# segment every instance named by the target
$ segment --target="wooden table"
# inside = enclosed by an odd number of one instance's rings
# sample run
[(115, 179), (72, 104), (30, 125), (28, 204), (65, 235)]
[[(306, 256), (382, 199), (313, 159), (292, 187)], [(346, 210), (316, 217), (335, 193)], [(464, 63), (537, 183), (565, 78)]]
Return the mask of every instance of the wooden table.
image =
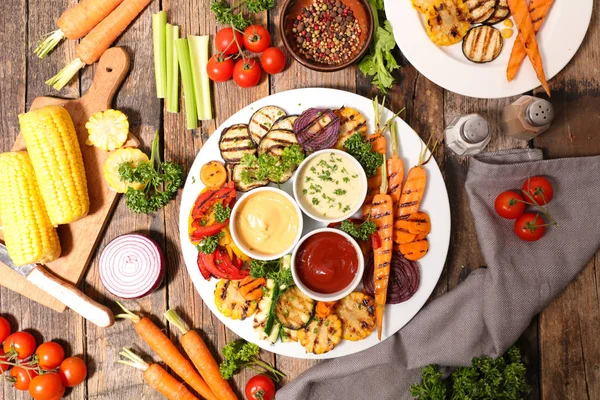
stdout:
[[(164, 0), (153, 2), (118, 41), (132, 55), (132, 70), (113, 105), (129, 115), (132, 130), (143, 142), (148, 151), (155, 129), (161, 129), (165, 135), (164, 157), (189, 167), (204, 141), (222, 121), (247, 104), (273, 93), (300, 87), (334, 87), (370, 97), (378, 93), (355, 68), (328, 74), (310, 71), (291, 61), (284, 73), (263, 79), (256, 88), (239, 90), (232, 82), (214, 85), (215, 120), (194, 131), (185, 130), (184, 114), (169, 114), (164, 111), (162, 102), (156, 99), (153, 73), (151, 15), (161, 7), (168, 11), (170, 22), (182, 25), (182, 34), (214, 34), (218, 28), (208, 8), (211, 0)], [(600, 51), (600, 13), (596, 12), (585, 42), (569, 66), (550, 82), (557, 118), (550, 130), (532, 143), (507, 139), (498, 129), (499, 110), (514, 99), (480, 100), (463, 97), (444, 90), (429, 81), (402, 59), (403, 68), (396, 74), (398, 83), (390, 95), (394, 111), (406, 106), (405, 120), (425, 138), (432, 134), (441, 139), (444, 126), (458, 114), (477, 112), (487, 116), (494, 130), (489, 150), (533, 146), (543, 149), (546, 158), (600, 154)], [(576, 280), (532, 323), (520, 341), (527, 362), (533, 399), (600, 399), (600, 254), (597, 254)], [(97, 328), (71, 312), (58, 314), (0, 287), (0, 314), (9, 318), (14, 328), (31, 330), (40, 340), (55, 340), (66, 346), (68, 353), (85, 357), (90, 369), (89, 381), (69, 392), (70, 399), (157, 399), (161, 397), (142, 384), (141, 374), (116, 364), (117, 353), (124, 346), (133, 346), (148, 354), (152, 353), (140, 341), (127, 321), (106, 330)], [(18, 132), (17, 115), (27, 110), (35, 96), (58, 95), (43, 82), (74, 57), (75, 42), (64, 43), (47, 59), (39, 60), (32, 51), (41, 35), (55, 28), (54, 22), (62, 11), (78, 0), (13, 0), (4, 4), (0, 17), (0, 142), (3, 150), (9, 150)], [(166, 282), (157, 292), (139, 301), (127, 301), (127, 306), (159, 317), (167, 308), (177, 308), (203, 335), (215, 352), (236, 336), (220, 323), (203, 304), (185, 269), (178, 245), (178, 199), (156, 215), (142, 216), (131, 214), (121, 199), (104, 234), (100, 249), (116, 236), (131, 232), (150, 234), (165, 250), (168, 266)], [(434, 294), (438, 296), (455, 287), (474, 269), (484, 264), (479, 248), (464, 188), (469, 159), (457, 157), (442, 147), (435, 157), (445, 174), (452, 210), (452, 238), (447, 264)], [(81, 286), (92, 298), (114, 306), (114, 299), (101, 285), (97, 270), (98, 252)], [(315, 363), (263, 353), (264, 358), (274, 363), (292, 379)], [(77, 97), (88, 88), (95, 67), (90, 67), (59, 94), (68, 97)], [(276, 45), (282, 46), (278, 30), (278, 7), (268, 15), (261, 15), (258, 22), (268, 24)], [(0, 385), (0, 398), (8, 400), (30, 398), (5, 385)], [(241, 389), (252, 373), (242, 373), (235, 378), (236, 386)]]

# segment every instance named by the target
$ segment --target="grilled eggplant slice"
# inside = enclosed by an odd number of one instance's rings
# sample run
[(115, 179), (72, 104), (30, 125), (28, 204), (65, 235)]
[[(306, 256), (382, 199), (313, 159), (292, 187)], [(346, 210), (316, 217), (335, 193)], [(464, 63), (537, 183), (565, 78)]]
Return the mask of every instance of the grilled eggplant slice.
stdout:
[(373, 297), (360, 292), (353, 292), (339, 301), (336, 305), (334, 312), (342, 320), (342, 337), (347, 340), (356, 341), (361, 340), (369, 336), (373, 331), (375, 327), (375, 320), (374, 313), (375, 309)]
[(296, 330), (305, 327), (312, 317), (315, 305), (315, 301), (304, 295), (295, 285), (285, 291), (280, 297), (275, 310), (277, 319), (279, 320), (283, 327)]
[(355, 133), (359, 133), (365, 138), (368, 130), (365, 117), (357, 110), (349, 107), (342, 107), (342, 108), (335, 110), (334, 113), (340, 120), (340, 133), (337, 141), (335, 145), (336, 149), (344, 150), (344, 142)]
[(465, 4), (469, 10), (471, 18), (470, 19), (471, 23), (476, 24), (482, 23), (488, 20), (494, 13), (498, 4), (498, 0), (466, 0)]
[(240, 285), (240, 280), (229, 280), (221, 279), (217, 284), (215, 291), (215, 303), (219, 311), (223, 313), (226, 316), (235, 320), (244, 320), (245, 318), (254, 314), (257, 308), (257, 301), (247, 301), (239, 291)]
[(503, 46), (503, 39), (499, 30), (493, 27), (486, 25), (481, 25), (471, 29), (465, 37), (463, 41), (462, 50), (467, 59), (476, 63), (486, 63), (495, 60), (499, 55)]
[(318, 354), (322, 354), (334, 349), (336, 345), (340, 343), (342, 336), (342, 323), (339, 317), (335, 314), (331, 314), (324, 319), (313, 319), (305, 328), (298, 331), (298, 338), (300, 342), (305, 348), (307, 352)]
[(293, 131), (293, 127), (295, 120), (299, 117), (296, 115), (291, 115), (293, 116), (289, 116), (283, 117), (277, 120), (271, 129), (271, 130), (282, 129), (286, 130)]
[(498, 4), (493, 15), (489, 19), (485, 21), (485, 24), (491, 25), (496, 24), (503, 21), (510, 16), (510, 10), (508, 4), (508, 0), (498, 0)]
[(276, 121), (282, 117), (286, 116), (285, 111), (278, 107), (274, 106), (265, 106), (254, 113), (251, 118), (249, 124), (249, 130), (252, 141), (258, 145), (262, 139), (273, 126)]
[(413, 7), (420, 12), (423, 13), (427, 12), (427, 11), (431, 5), (436, 1), (434, 0), (411, 0)]
[(276, 129), (268, 132), (266, 136), (261, 140), (258, 151), (259, 156), (261, 154), (268, 153), (274, 156), (281, 156), (285, 148), (298, 143), (296, 136), (292, 131), (280, 129)]
[(257, 151), (257, 148), (250, 138), (247, 124), (236, 124), (224, 130), (221, 135), (219, 146), (223, 159), (228, 163), (235, 164), (239, 163), (242, 157), (247, 154), (255, 155)]
[(242, 192), (246, 192), (259, 187), (266, 186), (269, 182), (268, 180), (249, 183), (247, 184), (243, 182), (242, 177), (242, 172), (245, 171), (251, 170), (254, 168), (239, 164), (227, 164), (226, 168), (228, 172), (229, 178), (231, 180), (235, 183), (236, 189), (237, 190)]
[(462, 0), (436, 0), (426, 12), (426, 26), (427, 34), (433, 42), (441, 46), (449, 46), (457, 43), (461, 41), (471, 27), (469, 10)]

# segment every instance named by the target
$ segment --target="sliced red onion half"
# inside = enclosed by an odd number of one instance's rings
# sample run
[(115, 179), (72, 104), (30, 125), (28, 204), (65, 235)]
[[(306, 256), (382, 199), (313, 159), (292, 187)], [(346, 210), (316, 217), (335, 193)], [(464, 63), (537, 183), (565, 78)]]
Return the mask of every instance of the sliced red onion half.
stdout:
[(303, 147), (305, 151), (312, 152), (333, 147), (337, 141), (339, 135), (340, 125), (340, 119), (329, 109), (324, 109), (310, 108), (301, 114), (294, 123), (294, 133), (296, 134), (298, 141)]
[[(420, 282), (420, 273), (419, 266), (416, 262), (408, 260), (399, 252), (395, 251), (393, 254), (390, 269), (390, 277), (388, 283), (388, 287), (386, 304), (397, 304), (408, 300), (417, 292)], [(373, 271), (374, 271), (373, 258), (372, 253), (367, 259), (365, 265), (365, 271), (363, 277), (363, 284), (365, 292), (372, 296), (374, 295)]]
[(99, 261), (99, 272), (102, 283), (109, 292), (118, 297), (128, 299), (141, 298), (151, 293), (159, 287), (163, 279), (165, 271), (164, 255), (158, 244), (153, 240), (141, 234), (125, 234), (114, 239), (104, 248)]

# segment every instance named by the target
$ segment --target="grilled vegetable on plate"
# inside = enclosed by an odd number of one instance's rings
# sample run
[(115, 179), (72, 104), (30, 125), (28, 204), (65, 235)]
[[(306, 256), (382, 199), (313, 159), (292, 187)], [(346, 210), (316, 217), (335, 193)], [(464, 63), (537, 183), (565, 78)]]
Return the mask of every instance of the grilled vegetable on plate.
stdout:
[(217, 284), (215, 292), (215, 303), (220, 311), (226, 316), (230, 318), (243, 320), (249, 316), (253, 315), (257, 309), (257, 305), (256, 301), (246, 300), (240, 292), (240, 281), (236, 280), (231, 280), (221, 279)]
[(436, 0), (425, 14), (427, 34), (433, 42), (441, 46), (449, 46), (460, 42), (471, 27), (469, 10), (462, 0)]
[(464, 38), (462, 46), (463, 53), (467, 59), (476, 63), (485, 63), (493, 61), (499, 56), (503, 46), (503, 39), (500, 32), (496, 28), (486, 25), (481, 25), (471, 29)]
[(505, 20), (510, 15), (510, 11), (507, 0), (498, 0), (498, 3), (494, 12), (489, 19), (485, 21), (485, 24), (491, 25), (496, 24)]
[(354, 341), (363, 339), (369, 336), (375, 328), (375, 308), (374, 301), (372, 297), (363, 293), (358, 292), (354, 292), (339, 301), (336, 305), (334, 310), (336, 315), (341, 319), (343, 328), (342, 335), (343, 339)]
[(272, 130), (281, 129), (286, 130), (293, 131), (293, 129), (294, 123), (298, 117), (297, 115), (293, 115), (291, 116), (281, 117), (281, 118), (277, 120), (271, 129)]
[(315, 301), (305, 295), (295, 286), (293, 286), (285, 291), (280, 297), (276, 306), (276, 315), (282, 326), (293, 330), (297, 330), (306, 326), (310, 320), (313, 314), (315, 305)]
[(254, 143), (258, 145), (262, 139), (273, 126), (276, 121), (282, 117), (286, 116), (285, 111), (278, 107), (274, 106), (267, 106), (261, 108), (252, 115), (248, 127), (251, 139)]
[(331, 351), (340, 343), (342, 336), (342, 322), (334, 313), (323, 319), (313, 319), (305, 328), (298, 330), (298, 337), (299, 341), (305, 348), (308, 353), (321, 354)]
[(493, 16), (495, 12), (498, 0), (466, 0), (465, 4), (469, 10), (470, 14), (470, 23), (477, 24), (485, 22)]
[(228, 163), (236, 164), (239, 163), (243, 156), (247, 154), (256, 154), (256, 147), (250, 137), (248, 126), (244, 124), (238, 124), (231, 126), (223, 131), (219, 142), (219, 146), (223, 159)]

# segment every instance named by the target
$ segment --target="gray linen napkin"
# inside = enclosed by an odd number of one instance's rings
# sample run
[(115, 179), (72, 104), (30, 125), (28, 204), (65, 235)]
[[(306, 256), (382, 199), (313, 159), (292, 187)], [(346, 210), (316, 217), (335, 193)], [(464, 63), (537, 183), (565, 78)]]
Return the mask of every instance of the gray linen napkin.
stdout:
[[(549, 160), (542, 160), (541, 150), (520, 149), (483, 154), (471, 160), (466, 187), (480, 245), (488, 267), (474, 270), (465, 281), (449, 292), (431, 302), (402, 330), (382, 343), (366, 351), (318, 364), (278, 391), (277, 400), (343, 400), (351, 398), (384, 400), (410, 399), (409, 385), (420, 380), (420, 368), (432, 363), (444, 366), (469, 366), (473, 357), (502, 355), (518, 338), (530, 323), (531, 319), (548, 305), (584, 267), (600, 246), (600, 156)], [(553, 182), (554, 194), (550, 210), (560, 226), (549, 228), (542, 240), (532, 243), (522, 242), (512, 232), (512, 223), (497, 216), (492, 203), (501, 191), (520, 188), (525, 179), (534, 175), (545, 175)]]

